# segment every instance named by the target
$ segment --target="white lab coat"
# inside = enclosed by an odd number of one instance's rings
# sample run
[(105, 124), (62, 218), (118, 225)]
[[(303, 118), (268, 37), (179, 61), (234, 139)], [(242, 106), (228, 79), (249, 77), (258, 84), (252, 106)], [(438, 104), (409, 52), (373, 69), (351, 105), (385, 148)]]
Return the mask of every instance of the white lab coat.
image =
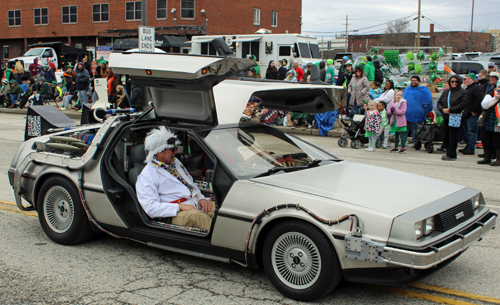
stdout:
[(148, 163), (137, 178), (136, 189), (138, 200), (147, 215), (152, 218), (160, 218), (175, 217), (179, 209), (179, 204), (170, 202), (184, 198), (189, 199), (181, 204), (190, 204), (198, 208), (198, 201), (202, 199), (206, 199), (202, 194), (190, 175), (183, 170), (182, 163), (176, 159), (175, 162), (177, 170), (184, 179), (193, 189), (192, 195), (188, 188), (172, 175), (163, 168), (155, 166), (152, 162)]

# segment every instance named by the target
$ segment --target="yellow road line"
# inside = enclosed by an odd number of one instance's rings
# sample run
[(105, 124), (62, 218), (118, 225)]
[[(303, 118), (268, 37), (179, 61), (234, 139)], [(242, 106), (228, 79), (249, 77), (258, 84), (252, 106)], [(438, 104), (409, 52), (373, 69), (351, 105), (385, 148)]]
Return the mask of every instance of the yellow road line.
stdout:
[(1, 204), (5, 204), (15, 206), (17, 205), (14, 203), (2, 200), (0, 200), (0, 201)]
[(23, 211), (17, 208), (16, 204), (9, 202), (0, 200), (0, 210), (12, 213), (24, 215), (32, 217), (38, 217), (38, 215), (36, 212), (32, 211)]
[(415, 291), (408, 290), (397, 288), (379, 287), (377, 289), (391, 293), (408, 297), (415, 298), (423, 300), (430, 301), (437, 303), (455, 305), (476, 305), (478, 304), (458, 300), (454, 299), (437, 296), (424, 293), (415, 292)]
[(495, 304), (500, 304), (500, 299), (481, 295), (470, 293), (465, 292), (457, 290), (441, 287), (419, 283), (417, 283), (410, 286), (420, 289), (443, 293), (444, 294), (453, 295), (466, 298), (473, 300), (475, 300), (487, 302)]

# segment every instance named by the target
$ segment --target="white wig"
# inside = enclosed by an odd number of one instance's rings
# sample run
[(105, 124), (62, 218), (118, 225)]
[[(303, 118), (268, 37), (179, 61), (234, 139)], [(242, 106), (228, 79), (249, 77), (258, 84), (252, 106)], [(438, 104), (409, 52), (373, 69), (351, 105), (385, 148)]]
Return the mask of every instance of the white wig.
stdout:
[(181, 143), (177, 138), (170, 130), (165, 128), (165, 126), (161, 126), (157, 129), (154, 129), (150, 131), (145, 140), (144, 145), (145, 151), (147, 152), (147, 156), (145, 162), (148, 163), (152, 161), (155, 155), (167, 149), (171, 149), (181, 144)]

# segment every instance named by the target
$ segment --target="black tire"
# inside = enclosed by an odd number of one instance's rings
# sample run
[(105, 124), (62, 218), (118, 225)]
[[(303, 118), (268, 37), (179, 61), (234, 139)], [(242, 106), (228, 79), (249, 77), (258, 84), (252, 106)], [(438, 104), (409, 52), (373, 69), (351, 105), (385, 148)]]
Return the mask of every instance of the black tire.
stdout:
[(38, 195), (37, 207), (39, 220), (43, 230), (50, 239), (57, 243), (67, 245), (73, 245), (86, 241), (95, 235), (91, 228), (89, 221), (80, 199), (78, 191), (74, 184), (67, 179), (57, 176), (48, 178), (43, 184)]
[(383, 145), (382, 141), (379, 140), (381, 139), (377, 139), (376, 142), (376, 148), (380, 148), (379, 149), (383, 147)]
[(429, 153), (433, 153), (434, 151), (434, 146), (433, 144), (429, 144), (428, 146), (427, 144), (426, 151)]
[(414, 143), (414, 147), (416, 150), (420, 150), (422, 146), (422, 143), (420, 142), (416, 142)]
[(361, 142), (359, 139), (354, 139), (356, 140), (352, 140), (351, 143), (351, 148), (356, 149), (357, 149), (361, 148), (362, 143)]
[(321, 298), (332, 292), (342, 278), (342, 272), (336, 252), (330, 240), (317, 228), (301, 221), (287, 221), (276, 226), (267, 236), (263, 246), (263, 265), (266, 273), (273, 286), (286, 297), (300, 301), (310, 301)]
[(338, 145), (343, 148), (346, 148), (348, 145), (348, 140), (345, 138), (340, 138), (338, 141)]

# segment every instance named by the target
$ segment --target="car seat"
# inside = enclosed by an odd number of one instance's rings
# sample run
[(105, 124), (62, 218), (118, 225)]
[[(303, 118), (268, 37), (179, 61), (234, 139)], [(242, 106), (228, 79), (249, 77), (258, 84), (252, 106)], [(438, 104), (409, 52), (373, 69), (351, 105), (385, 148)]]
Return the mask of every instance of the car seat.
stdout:
[(135, 185), (137, 180), (138, 175), (141, 173), (146, 164), (144, 164), (144, 160), (146, 159), (146, 155), (143, 144), (140, 144), (135, 146), (131, 148), (130, 153), (130, 157), (132, 165), (132, 168), (129, 170), (128, 175), (128, 180), (130, 185), (135, 189)]
[(190, 139), (189, 143), (190, 149), (190, 155), (188, 160), (186, 164), (185, 165), (187, 170), (190, 171), (196, 171), (201, 169), (202, 167), (202, 159), (204, 152), (204, 151), (200, 145), (195, 141)]

